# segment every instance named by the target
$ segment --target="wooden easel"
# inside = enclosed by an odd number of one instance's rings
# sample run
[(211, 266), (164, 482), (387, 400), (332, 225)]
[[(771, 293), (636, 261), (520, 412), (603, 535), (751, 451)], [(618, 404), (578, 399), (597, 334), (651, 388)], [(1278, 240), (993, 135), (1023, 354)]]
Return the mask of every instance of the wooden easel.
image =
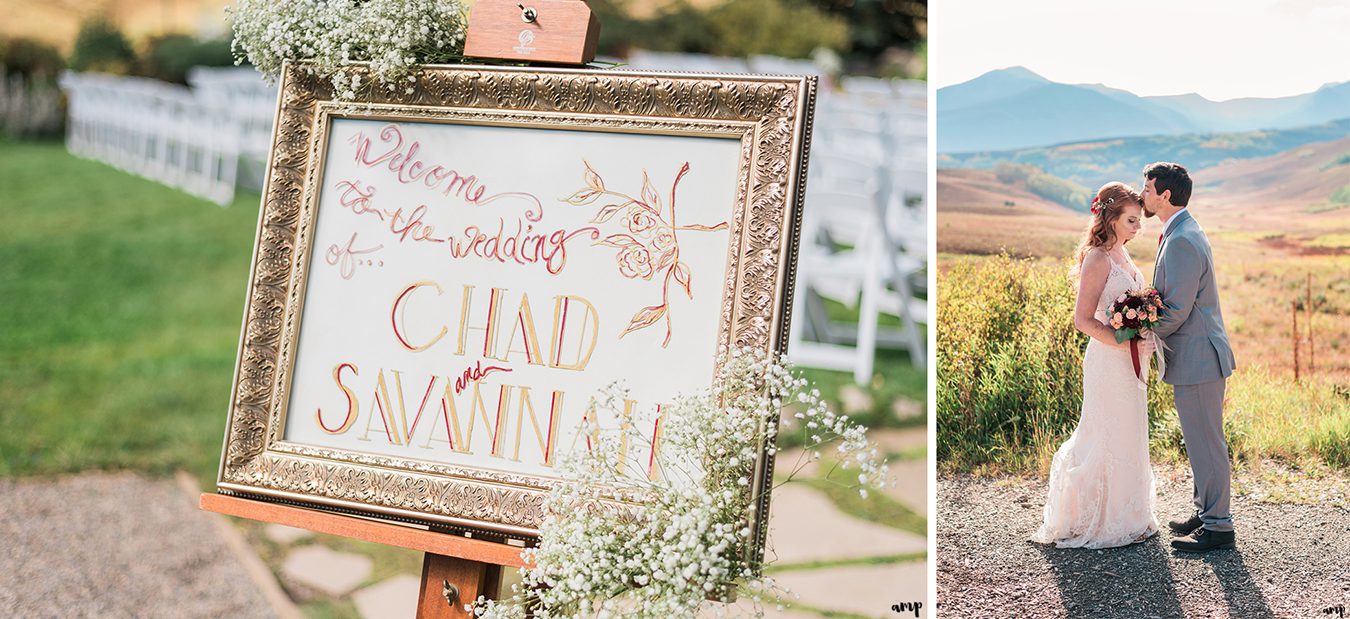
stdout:
[(424, 552), (422, 576), (416, 615), (418, 619), (463, 619), (471, 616), (463, 607), (480, 596), (495, 597), (500, 585), (503, 567), (517, 568), (525, 565), (520, 556), (521, 547), (369, 520), (327, 512), (288, 506), (259, 500), (203, 492), (200, 496), (200, 508), (206, 511), (282, 525)]
[[(265, 501), (204, 492), (200, 497), (200, 508), (207, 511), (425, 552), (416, 618), (420, 619), (464, 619), (472, 616), (463, 607), (481, 596), (495, 598), (501, 585), (502, 567), (517, 568), (525, 566), (520, 554), (522, 547), (443, 532), (424, 530), (314, 509), (299, 508)], [(476, 58), (559, 65), (583, 65), (594, 59), (600, 23), (585, 2), (578, 0), (479, 0), (474, 6), (467, 33), (465, 54)]]

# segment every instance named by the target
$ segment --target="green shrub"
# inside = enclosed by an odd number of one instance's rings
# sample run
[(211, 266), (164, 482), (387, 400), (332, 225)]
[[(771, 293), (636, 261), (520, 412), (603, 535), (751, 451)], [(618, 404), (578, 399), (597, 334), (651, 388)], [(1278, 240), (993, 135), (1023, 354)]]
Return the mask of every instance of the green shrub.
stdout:
[(61, 55), (54, 47), (32, 39), (18, 38), (10, 40), (0, 40), (0, 137), (16, 139), (43, 139), (57, 137), (63, 133), (65, 114), (64, 99), (56, 83), (56, 76), (64, 65)]
[(1034, 194), (1075, 210), (1086, 210), (1094, 195), (1091, 191), (1074, 182), (1042, 173), (1031, 175), (1027, 182), (1027, 187)]
[(135, 64), (135, 56), (126, 38), (115, 24), (102, 17), (96, 17), (82, 24), (76, 39), (70, 61), (70, 68), (80, 71), (97, 71), (121, 74), (128, 73)]
[[(899, 49), (911, 49), (919, 52), (926, 57), (926, 50), (916, 49), (915, 45), (926, 46), (927, 2), (887, 0), (815, 0), (815, 4), (828, 13), (848, 20), (849, 40), (848, 45), (854, 58), (865, 61), (882, 56)], [(910, 73), (907, 77), (919, 77)]]
[[(939, 277), (937, 311), (937, 459), (943, 471), (1045, 474), (1056, 450), (1076, 427), (1082, 402), (1082, 361), (1087, 339), (1071, 325), (1075, 294), (1066, 263), (1017, 260), (1004, 256), (958, 262)], [(1305, 378), (1300, 384), (1253, 363), (1244, 365), (1228, 380), (1224, 427), (1232, 459), (1240, 465), (1270, 459), (1296, 463), (1306, 460), (1344, 468), (1350, 461), (1350, 396), (1343, 395), (1335, 384)], [(1155, 370), (1150, 381), (1148, 406), (1151, 456), (1156, 462), (1187, 462), (1171, 387), (1158, 381)]]
[[(1082, 401), (1082, 361), (1088, 338), (1075, 329), (1072, 318), (1076, 292), (1064, 263), (1043, 264), (1028, 260), (1015, 260), (1005, 255), (982, 261), (961, 262), (940, 277), (937, 319), (937, 374), (938, 460), (949, 470), (987, 469), (1024, 473), (1045, 472), (1058, 446), (1069, 436), (1079, 420)], [(1150, 425), (1165, 429), (1169, 413), (1174, 420), (1170, 388), (1151, 380), (1149, 400)], [(1166, 433), (1154, 434), (1163, 444), (1180, 446), (1179, 429), (1173, 442)]]
[(54, 47), (38, 40), (27, 38), (17, 38), (0, 42), (0, 64), (9, 75), (21, 75), (29, 81), (53, 81), (65, 64), (60, 52)]
[(1021, 183), (1033, 194), (1075, 210), (1086, 210), (1094, 195), (1090, 190), (1068, 180), (1053, 176), (1032, 165), (1004, 161), (996, 164), (994, 170), (997, 179), (1002, 183), (1011, 185)]
[(1065, 276), (1047, 271), (1028, 261), (1013, 260), (1005, 255), (982, 262), (962, 262), (940, 276), (937, 319), (937, 460), (963, 470), (982, 465), (1024, 471), (1044, 456), (1042, 451), (1076, 421), (1081, 395), (1081, 358), (1086, 339), (1072, 327), (1073, 290)]
[(1350, 164), (1350, 153), (1345, 153), (1321, 166), (1318, 171), (1325, 171), (1334, 167)]
[(1337, 189), (1330, 197), (1330, 201), (1335, 204), (1350, 204), (1350, 185), (1346, 185)]
[(148, 77), (182, 84), (186, 84), (186, 76), (189, 69), (195, 66), (222, 67), (234, 65), (229, 39), (199, 40), (186, 34), (169, 34), (150, 39), (138, 67), (138, 74)]

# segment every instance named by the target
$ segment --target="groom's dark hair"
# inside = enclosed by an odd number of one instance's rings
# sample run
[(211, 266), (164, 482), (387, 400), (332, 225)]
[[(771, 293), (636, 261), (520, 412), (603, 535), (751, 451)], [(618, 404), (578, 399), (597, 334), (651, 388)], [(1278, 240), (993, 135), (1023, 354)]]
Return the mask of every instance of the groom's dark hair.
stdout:
[(1187, 206), (1192, 192), (1192, 181), (1186, 169), (1179, 164), (1167, 162), (1155, 162), (1145, 167), (1144, 174), (1146, 180), (1153, 180), (1156, 192), (1159, 196), (1165, 191), (1170, 191), (1170, 203), (1175, 206), (1182, 207)]

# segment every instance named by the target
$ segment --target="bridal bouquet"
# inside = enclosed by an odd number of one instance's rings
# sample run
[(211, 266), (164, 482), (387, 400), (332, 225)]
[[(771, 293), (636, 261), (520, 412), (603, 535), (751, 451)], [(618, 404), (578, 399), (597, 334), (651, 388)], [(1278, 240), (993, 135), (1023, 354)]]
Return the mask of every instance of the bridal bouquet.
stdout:
[[(655, 452), (643, 436), (594, 428), (587, 448), (567, 457), (561, 465), (562, 478), (546, 497), (538, 546), (522, 552), (530, 566), (522, 569), (523, 585), (513, 587), (514, 595), (502, 600), (479, 599), (466, 607), (478, 619), (545, 619), (622, 617), (644, 619), (699, 616), (700, 611), (729, 611), (708, 605), (710, 601), (729, 602), (738, 594), (750, 600), (750, 614), (762, 615), (762, 603), (780, 596), (783, 590), (749, 564), (744, 551), (755, 540), (745, 512), (755, 494), (756, 461), (768, 441), (770, 458), (784, 407), (794, 408), (782, 421), (784, 430), (800, 429), (812, 435), (807, 448), (814, 461), (829, 444), (838, 467), (856, 472), (856, 488), (865, 498), (867, 489), (890, 485), (887, 467), (861, 425), (829, 410), (804, 380), (791, 374), (783, 362), (758, 351), (734, 350), (723, 353), (712, 388), (679, 397), (662, 413), (662, 450)], [(595, 408), (618, 414), (625, 396), (612, 387), (594, 402)], [(641, 504), (633, 511), (614, 509), (622, 502)]]
[(1151, 331), (1157, 324), (1160, 310), (1164, 307), (1162, 298), (1155, 288), (1146, 288), (1127, 291), (1118, 297), (1109, 307), (1110, 324), (1115, 330), (1115, 338), (1118, 343), (1129, 341), (1131, 345), (1132, 360), (1136, 377), (1142, 382), (1142, 375), (1145, 368), (1141, 368), (1137, 347), (1137, 343), (1147, 332), (1149, 337), (1153, 337)]

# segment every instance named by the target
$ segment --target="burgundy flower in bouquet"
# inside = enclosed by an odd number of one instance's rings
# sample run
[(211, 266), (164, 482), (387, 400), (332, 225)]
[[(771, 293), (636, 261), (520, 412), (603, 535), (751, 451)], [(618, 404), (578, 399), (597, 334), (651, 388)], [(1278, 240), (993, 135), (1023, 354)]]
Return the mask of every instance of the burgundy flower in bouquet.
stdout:
[(1164, 307), (1162, 298), (1155, 288), (1134, 289), (1124, 293), (1111, 304), (1109, 311), (1110, 319), (1109, 323), (1115, 330), (1115, 337), (1118, 344), (1130, 340), (1132, 357), (1136, 376), (1142, 381), (1142, 369), (1140, 365), (1137, 344), (1143, 337), (1143, 333), (1151, 331), (1158, 323), (1159, 313)]

